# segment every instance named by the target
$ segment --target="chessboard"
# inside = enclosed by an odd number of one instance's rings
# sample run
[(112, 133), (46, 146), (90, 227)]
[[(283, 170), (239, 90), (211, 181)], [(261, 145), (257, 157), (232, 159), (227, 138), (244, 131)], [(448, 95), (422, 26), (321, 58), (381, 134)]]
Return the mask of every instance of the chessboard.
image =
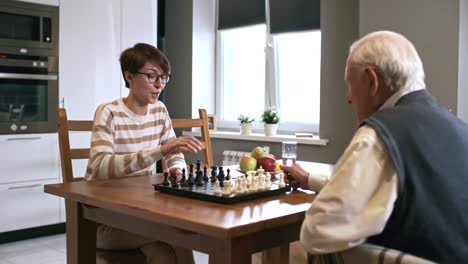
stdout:
[(249, 173), (246, 176), (230, 177), (229, 168), (226, 175), (222, 167), (211, 166), (211, 177), (208, 177), (207, 168), (201, 169), (198, 161), (196, 171), (190, 163), (189, 175), (187, 179), (185, 170), (183, 170), (181, 180), (174, 177), (170, 177), (166, 172), (164, 175), (164, 182), (157, 184), (153, 184), (155, 190), (163, 193), (212, 202), (224, 204), (231, 204), (261, 198), (273, 196), (286, 193), (291, 191), (291, 187), (283, 182), (282, 176), (279, 182), (271, 182), (271, 176), (269, 173), (265, 174), (263, 170)]

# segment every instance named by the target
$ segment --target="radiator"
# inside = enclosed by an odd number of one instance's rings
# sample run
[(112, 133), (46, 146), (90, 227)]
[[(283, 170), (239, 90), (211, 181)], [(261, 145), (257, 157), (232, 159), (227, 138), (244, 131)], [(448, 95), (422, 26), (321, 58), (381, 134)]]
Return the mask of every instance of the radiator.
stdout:
[(243, 156), (250, 156), (251, 153), (249, 152), (240, 151), (232, 150), (224, 150), (223, 153), (223, 157), (222, 164), (223, 166), (234, 165), (238, 165), (240, 160)]
[[(240, 159), (244, 156), (250, 156), (251, 152), (252, 151), (247, 151), (229, 150), (224, 150), (223, 153), (223, 157), (222, 164), (223, 166), (234, 165), (238, 165), (240, 161)], [(269, 147), (267, 146), (263, 146), (263, 148), (267, 149), (267, 151), (269, 151)]]

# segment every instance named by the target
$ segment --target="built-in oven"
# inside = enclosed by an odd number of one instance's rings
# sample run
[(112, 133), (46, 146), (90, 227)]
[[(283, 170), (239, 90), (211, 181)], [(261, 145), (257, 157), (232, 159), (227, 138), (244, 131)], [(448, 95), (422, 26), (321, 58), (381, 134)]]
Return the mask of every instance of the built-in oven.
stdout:
[(30, 3), (12, 0), (0, 0), (0, 46), (9, 46), (25, 48), (26, 52), (28, 48), (36, 48), (57, 50), (58, 45), (59, 15), (59, 10), (57, 6), (53, 6), (40, 4)]
[(56, 132), (56, 123), (55, 110), (58, 104), (58, 57), (52, 56), (46, 51), (37, 51), (32, 54), (27, 55), (16, 52), (16, 48), (8, 48), (0, 47), (0, 134), (39, 133)]

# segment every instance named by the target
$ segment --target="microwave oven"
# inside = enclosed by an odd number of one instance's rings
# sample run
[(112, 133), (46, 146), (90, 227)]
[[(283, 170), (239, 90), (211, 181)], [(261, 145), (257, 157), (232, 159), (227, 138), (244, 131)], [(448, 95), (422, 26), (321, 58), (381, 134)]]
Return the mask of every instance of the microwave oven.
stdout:
[(2, 0), (0, 3), (0, 46), (16, 47), (20, 53), (27, 54), (30, 49), (46, 49), (56, 56), (58, 52), (59, 8), (55, 6), (41, 4), (29, 3), (11, 0)]

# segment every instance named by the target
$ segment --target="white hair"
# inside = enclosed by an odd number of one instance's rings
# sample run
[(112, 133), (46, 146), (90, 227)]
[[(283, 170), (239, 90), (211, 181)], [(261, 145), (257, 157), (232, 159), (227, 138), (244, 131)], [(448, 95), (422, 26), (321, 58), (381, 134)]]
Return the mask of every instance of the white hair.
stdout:
[(379, 74), (382, 78), (385, 86), (390, 92), (395, 92), (400, 89), (405, 90), (412, 88), (425, 88), (425, 75), (422, 62), (415, 48), (411, 42), (403, 36), (397, 33), (389, 31), (378, 31), (369, 34), (358, 40), (351, 45), (348, 61), (357, 65), (368, 66), (374, 66)]

